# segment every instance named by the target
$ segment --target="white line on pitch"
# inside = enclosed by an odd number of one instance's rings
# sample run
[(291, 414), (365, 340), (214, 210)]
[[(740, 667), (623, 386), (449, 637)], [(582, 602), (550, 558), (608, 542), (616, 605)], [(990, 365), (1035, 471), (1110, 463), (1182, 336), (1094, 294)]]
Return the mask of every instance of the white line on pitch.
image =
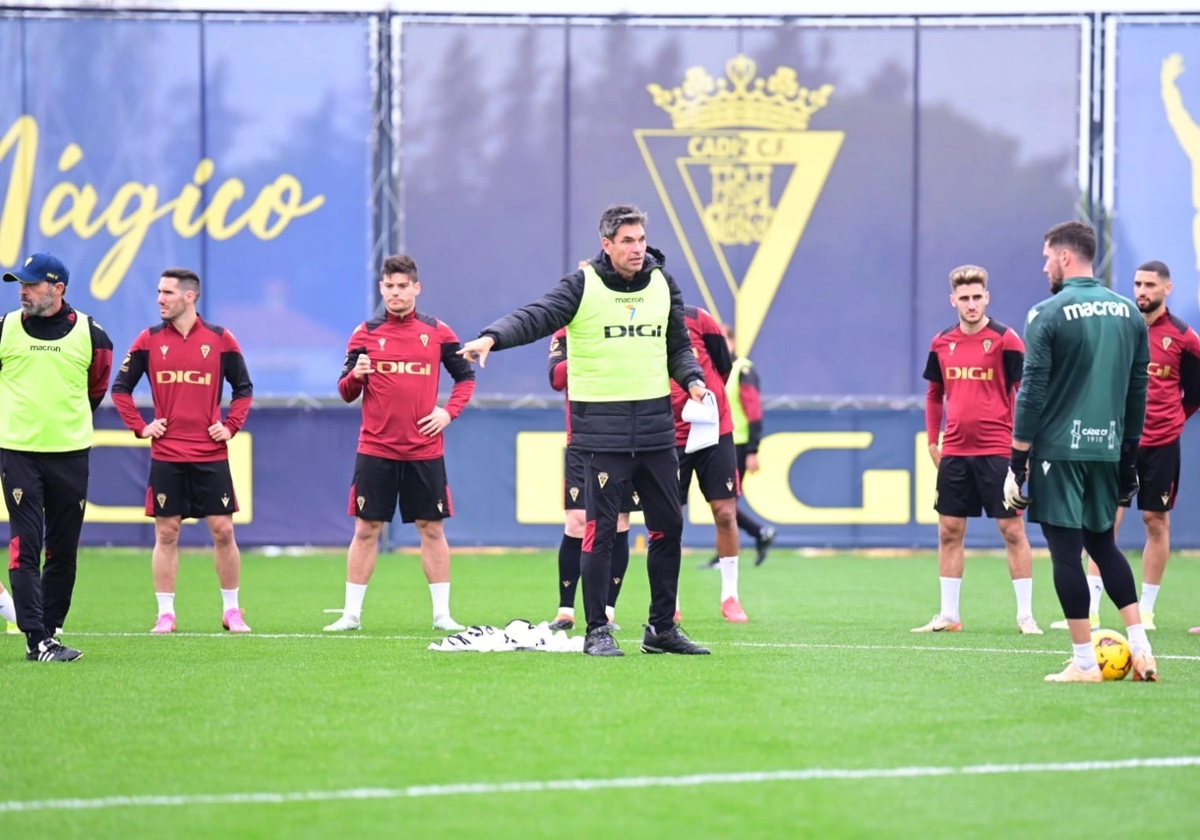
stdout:
[(922, 766), (864, 769), (813, 768), (793, 770), (611, 778), (411, 786), (400, 788), (360, 788), (328, 791), (231, 793), (225, 794), (115, 796), (94, 798), (0, 801), (0, 814), (20, 812), (122, 808), (252, 804), (280, 804), (348, 800), (393, 799), (615, 789), (641, 789), (645, 788), (845, 780), (901, 779), (929, 777), (1088, 772), (1115, 770), (1191, 768), (1200, 766), (1200, 756), (1099, 761), (951, 766)]
[[(744, 647), (798, 649), (831, 649), (877, 651), (953, 652), (976, 653), (1054, 655), (1061, 657), (1070, 655), (1060, 650), (1030, 649), (1012, 649), (968, 647), (901, 645), (864, 645), (805, 643), (776, 643), (732, 642), (731, 646)], [(1194, 661), (1200, 661), (1200, 655), (1183, 655), (1155, 654), (1155, 659)]]
[[(957, 646), (915, 645), (867, 645), (811, 643), (730, 642), (729, 646), (757, 648), (855, 650), (874, 651), (946, 652), (1065, 656), (1070, 653), (1058, 650), (1011, 648), (992, 648)], [(340, 633), (282, 634), (257, 633), (240, 634), (240, 638), (277, 639), (346, 639), (404, 641), (434, 641), (444, 637), (434, 632), (428, 636), (406, 635), (366, 635), (359, 632), (338, 632)], [(66, 632), (63, 636), (127, 638), (151, 637), (151, 633), (127, 632)], [(227, 632), (174, 632), (171, 636), (201, 638), (227, 638), (232, 636)], [(1200, 661), (1200, 655), (1185, 655), (1155, 654), (1156, 659), (1169, 660)], [(704, 642), (704, 644), (723, 646), (722, 642)]]

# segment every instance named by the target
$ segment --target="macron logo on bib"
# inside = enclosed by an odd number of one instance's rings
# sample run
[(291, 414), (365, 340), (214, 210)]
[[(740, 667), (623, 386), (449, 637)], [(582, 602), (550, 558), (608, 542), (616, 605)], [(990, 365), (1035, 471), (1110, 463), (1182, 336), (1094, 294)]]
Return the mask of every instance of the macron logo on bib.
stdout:
[(1065, 306), (1063, 311), (1068, 321), (1082, 318), (1100, 316), (1116, 316), (1130, 318), (1130, 309), (1126, 303), (1111, 301), (1097, 301), (1072, 304)]

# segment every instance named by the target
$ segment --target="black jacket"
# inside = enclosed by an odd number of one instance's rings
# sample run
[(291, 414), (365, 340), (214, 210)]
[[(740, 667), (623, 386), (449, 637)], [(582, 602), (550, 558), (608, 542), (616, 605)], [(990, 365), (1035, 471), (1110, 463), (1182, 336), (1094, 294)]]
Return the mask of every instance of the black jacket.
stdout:
[[(576, 400), (568, 393), (571, 404), (571, 445), (586, 451), (607, 452), (656, 451), (675, 447), (675, 430), (670, 395), (654, 399), (617, 402), (585, 402)], [(566, 276), (542, 298), (505, 316), (482, 330), (480, 334), (494, 339), (494, 350), (501, 350), (535, 342), (551, 335), (571, 322), (578, 310), (584, 292), (584, 272), (580, 270)], [(657, 250), (649, 248), (642, 270), (629, 281), (617, 274), (607, 256), (602, 252), (590, 263), (608, 288), (621, 292), (638, 292), (649, 286), (651, 270), (660, 269), (669, 286), (671, 307), (666, 333), (668, 374), (685, 389), (693, 382), (704, 383), (704, 375), (693, 353), (685, 319), (682, 295), (675, 281), (662, 269), (665, 259)]]

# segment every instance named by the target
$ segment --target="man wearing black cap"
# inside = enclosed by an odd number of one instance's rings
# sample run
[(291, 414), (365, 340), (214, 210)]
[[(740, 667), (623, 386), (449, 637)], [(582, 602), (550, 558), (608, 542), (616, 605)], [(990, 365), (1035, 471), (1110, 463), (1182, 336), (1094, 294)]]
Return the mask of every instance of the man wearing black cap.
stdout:
[[(0, 481), (10, 520), (9, 572), (19, 628), (26, 636), (28, 661), (74, 661), (81, 652), (63, 645), (54, 637), (67, 618), (75, 581), (77, 550), (84, 517), (93, 431), (92, 414), (105, 395), (112, 363), (112, 341), (93, 319), (73, 309), (63, 298), (70, 275), (61, 261), (49, 253), (39, 253), (28, 258), (23, 266), (2, 276), (5, 282), (20, 282), (21, 309), (0, 317), (0, 473)], [(40, 564), (44, 541), (45, 567)]]

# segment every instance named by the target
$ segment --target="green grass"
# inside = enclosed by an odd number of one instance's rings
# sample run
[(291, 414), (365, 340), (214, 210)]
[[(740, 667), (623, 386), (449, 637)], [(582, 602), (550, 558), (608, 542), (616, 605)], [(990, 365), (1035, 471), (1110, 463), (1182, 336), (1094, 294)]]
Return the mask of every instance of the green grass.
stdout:
[[(635, 560), (618, 612), (625, 658), (608, 660), (540, 653), (450, 654), (428, 651), (430, 602), (418, 560), (412, 555), (383, 557), (367, 597), (362, 635), (321, 636), (325, 608), (341, 606), (344, 575), (342, 554), (244, 559), (242, 599), (254, 637), (219, 636), (220, 599), (209, 558), (188, 554), (181, 565), (178, 630), (210, 636), (149, 637), (155, 613), (147, 551), (85, 551), (66, 640), (87, 652), (70, 666), (25, 663), (21, 637), (0, 637), (0, 691), (8, 722), (0, 742), (0, 800), (321, 791), (462, 783), (594, 779), (829, 768), (868, 769), (1200, 756), (1200, 659), (1160, 659), (1160, 684), (1050, 685), (1041, 678), (1059, 668), (1069, 649), (1066, 633), (1047, 629), (1059, 615), (1047, 560), (1035, 561), (1035, 606), (1045, 637), (1016, 634), (1013, 596), (1002, 557), (970, 557), (963, 592), (964, 633), (911, 636), (938, 608), (936, 560), (931, 556), (802, 558), (780, 550), (763, 566), (743, 568), (741, 590), (751, 624), (731, 627), (719, 618), (719, 573), (695, 569), (696, 555), (685, 558), (681, 591), (687, 631), (713, 648), (712, 657), (651, 657), (636, 652), (648, 589)], [(1200, 767), (921, 778), (843, 779), (266, 804), (200, 804), (0, 813), (0, 837), (239, 837), (677, 837), (1097, 837), (1128, 829), (1144, 837), (1200, 836)], [(511, 618), (552, 619), (557, 575), (550, 553), (455, 557), (453, 613), (462, 622), (503, 624)], [(1185, 632), (1199, 621), (1200, 561), (1174, 557), (1157, 609), (1156, 654), (1200, 657), (1200, 639)], [(1021, 655), (954, 648), (1041, 651)], [(267, 634), (311, 634), (316, 637), (267, 638)], [(1106, 627), (1118, 617), (1106, 601)]]

